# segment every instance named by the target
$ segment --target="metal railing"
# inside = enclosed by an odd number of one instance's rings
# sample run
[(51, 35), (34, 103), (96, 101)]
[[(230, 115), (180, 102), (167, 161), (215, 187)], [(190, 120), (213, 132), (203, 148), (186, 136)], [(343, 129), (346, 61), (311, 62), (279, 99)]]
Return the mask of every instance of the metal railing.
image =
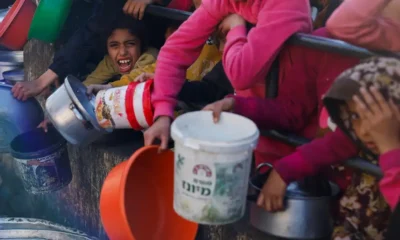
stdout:
[[(388, 52), (378, 52), (372, 51), (341, 41), (302, 33), (298, 33), (291, 37), (287, 42), (289, 44), (300, 45), (311, 48), (340, 54), (351, 57), (361, 58), (365, 58), (373, 56), (381, 56), (400, 57), (399, 54)], [(146, 13), (163, 18), (165, 18), (177, 21), (184, 21), (190, 17), (191, 12), (182, 11), (153, 5), (149, 5), (146, 9)], [(293, 146), (300, 146), (309, 143), (311, 140), (291, 134), (286, 134), (273, 130), (268, 131), (262, 131), (262, 136), (267, 136), (273, 139), (278, 140)], [(380, 178), (384, 175), (378, 166), (374, 165), (367, 161), (360, 158), (353, 158), (345, 161), (346, 166), (362, 171), (377, 177)]]

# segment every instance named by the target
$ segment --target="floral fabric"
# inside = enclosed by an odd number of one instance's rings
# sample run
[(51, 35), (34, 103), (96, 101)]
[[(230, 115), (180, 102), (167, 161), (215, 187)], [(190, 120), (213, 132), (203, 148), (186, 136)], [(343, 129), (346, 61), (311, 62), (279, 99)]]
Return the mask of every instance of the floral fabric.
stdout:
[[(357, 137), (353, 129), (351, 119), (351, 115), (345, 103), (346, 100), (350, 100), (354, 94), (358, 94), (361, 86), (367, 87), (372, 86), (378, 87), (387, 99), (390, 98), (400, 104), (400, 61), (393, 58), (374, 57), (363, 61), (358, 65), (342, 73), (335, 82), (324, 98), (324, 102), (332, 118), (339, 127), (348, 134), (363, 151), (360, 156), (373, 164), (378, 165), (377, 157), (366, 148)], [(370, 175), (358, 172), (354, 172), (352, 176), (351, 183), (346, 189), (343, 196), (340, 201), (340, 209), (339, 216), (336, 220), (332, 239), (337, 240), (377, 240), (384, 239), (384, 235), (388, 224), (391, 213), (389, 206), (385, 201), (379, 190), (378, 179)]]

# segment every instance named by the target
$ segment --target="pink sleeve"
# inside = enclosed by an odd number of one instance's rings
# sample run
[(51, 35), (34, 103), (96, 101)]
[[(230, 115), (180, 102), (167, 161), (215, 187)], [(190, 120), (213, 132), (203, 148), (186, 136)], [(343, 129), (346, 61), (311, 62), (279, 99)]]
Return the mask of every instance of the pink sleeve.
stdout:
[(299, 147), (296, 152), (277, 161), (274, 167), (286, 183), (301, 179), (305, 177), (315, 175), (322, 168), (329, 166), (333, 164), (340, 163), (348, 159), (357, 155), (358, 149), (348, 136), (338, 129), (334, 132), (327, 133), (324, 137), (313, 140), (311, 143)]
[[(234, 112), (250, 119), (256, 123), (259, 128), (268, 130), (269, 129), (292, 131), (298, 131), (304, 128), (307, 123), (312, 112), (315, 109), (313, 105), (309, 104), (305, 101), (304, 102), (300, 100), (295, 101), (295, 96), (292, 98), (264, 99), (256, 97), (247, 98), (235, 96), (235, 108)], [(300, 90), (299, 93), (307, 93)]]
[(382, 12), (391, 0), (375, 0), (366, 2), (365, 0), (345, 0), (334, 12), (328, 20), (326, 26), (329, 32), (335, 37), (348, 42), (372, 49), (377, 49), (393, 51), (400, 51), (400, 36), (399, 25), (389, 19), (382, 17)]
[[(175, 33), (170, 36), (158, 55), (156, 71), (155, 72), (154, 90), (152, 94), (152, 103), (155, 109), (154, 117), (165, 116), (169, 116), (173, 118), (174, 114), (173, 111), (176, 104), (176, 98), (183, 85), (185, 80), (186, 70), (196, 59), (199, 55), (204, 44), (224, 15), (218, 16), (211, 15), (205, 8), (204, 1), (201, 6), (190, 16), (188, 20), (183, 23)], [(214, 8), (218, 8), (219, 1), (207, 1), (214, 2)], [(223, 9), (220, 11), (214, 11), (225, 15)]]
[(294, 1), (288, 0), (270, 0), (262, 2), (266, 3), (258, 14), (258, 20), (256, 25), (247, 35), (245, 26), (239, 26), (233, 29), (228, 33), (223, 55), (223, 62), (225, 73), (235, 89), (240, 90), (251, 88), (254, 83), (263, 79), (268, 71), (272, 63), (286, 40), (292, 35), (297, 32), (312, 32), (312, 25), (310, 17), (310, 13), (309, 0), (298, 0)]
[(380, 166), (384, 174), (383, 178), (380, 182), (380, 189), (384, 197), (392, 209), (394, 209), (399, 201), (400, 197), (400, 149), (396, 149), (381, 155), (379, 160)]
[(315, 112), (318, 102), (316, 83), (317, 76), (309, 71), (309, 56), (314, 54), (305, 48), (297, 46), (288, 46), (281, 51), (279, 60), (280, 64), (280, 73), (285, 75), (279, 79), (279, 88), (278, 97), (273, 99), (253, 98), (246, 98), (235, 96), (235, 112), (240, 115), (246, 116), (252, 120), (262, 129), (272, 129), (290, 131), (296, 132), (303, 129), (309, 121), (311, 115)]

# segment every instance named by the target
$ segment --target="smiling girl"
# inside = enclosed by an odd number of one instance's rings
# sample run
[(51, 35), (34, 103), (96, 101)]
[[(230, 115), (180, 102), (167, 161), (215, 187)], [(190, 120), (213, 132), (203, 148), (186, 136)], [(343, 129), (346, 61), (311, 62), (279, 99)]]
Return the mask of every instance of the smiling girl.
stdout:
[[(157, 49), (147, 49), (145, 26), (143, 22), (131, 18), (131, 17), (123, 15), (119, 18), (108, 36), (107, 43), (107, 51), (108, 53), (93, 72), (88, 76), (84, 82), (85, 85), (100, 84), (106, 83), (114, 77), (127, 74), (136, 69), (144, 67), (155, 62), (157, 53)], [(117, 83), (109, 83), (112, 86)]]

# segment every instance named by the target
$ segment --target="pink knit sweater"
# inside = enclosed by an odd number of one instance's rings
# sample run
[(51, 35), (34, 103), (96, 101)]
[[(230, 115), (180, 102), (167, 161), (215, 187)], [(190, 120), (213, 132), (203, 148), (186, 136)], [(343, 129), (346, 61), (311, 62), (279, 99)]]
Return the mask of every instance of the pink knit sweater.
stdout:
[(176, 102), (176, 98), (184, 82), (186, 69), (195, 61), (208, 37), (215, 31), (218, 25), (228, 14), (235, 13), (239, 14), (247, 21), (257, 26), (247, 33), (245, 26), (237, 26), (228, 33), (223, 56), (224, 69), (233, 86), (237, 91), (238, 95), (264, 95), (264, 79), (272, 62), (276, 57), (284, 42), (293, 34), (297, 32), (311, 32), (312, 28), (310, 13), (309, 0), (249, 0), (245, 1), (229, 0), (203, 0), (201, 6), (180, 27), (167, 41), (161, 50), (158, 57), (152, 101), (155, 111), (155, 118), (162, 116), (174, 116), (173, 112)]
[(373, 0), (369, 1), (361, 0), (345, 0), (335, 11), (328, 20), (326, 26), (327, 30), (334, 36), (339, 39), (368, 48), (393, 51), (400, 51), (400, 23), (384, 17), (382, 13), (385, 8), (392, 0)]

